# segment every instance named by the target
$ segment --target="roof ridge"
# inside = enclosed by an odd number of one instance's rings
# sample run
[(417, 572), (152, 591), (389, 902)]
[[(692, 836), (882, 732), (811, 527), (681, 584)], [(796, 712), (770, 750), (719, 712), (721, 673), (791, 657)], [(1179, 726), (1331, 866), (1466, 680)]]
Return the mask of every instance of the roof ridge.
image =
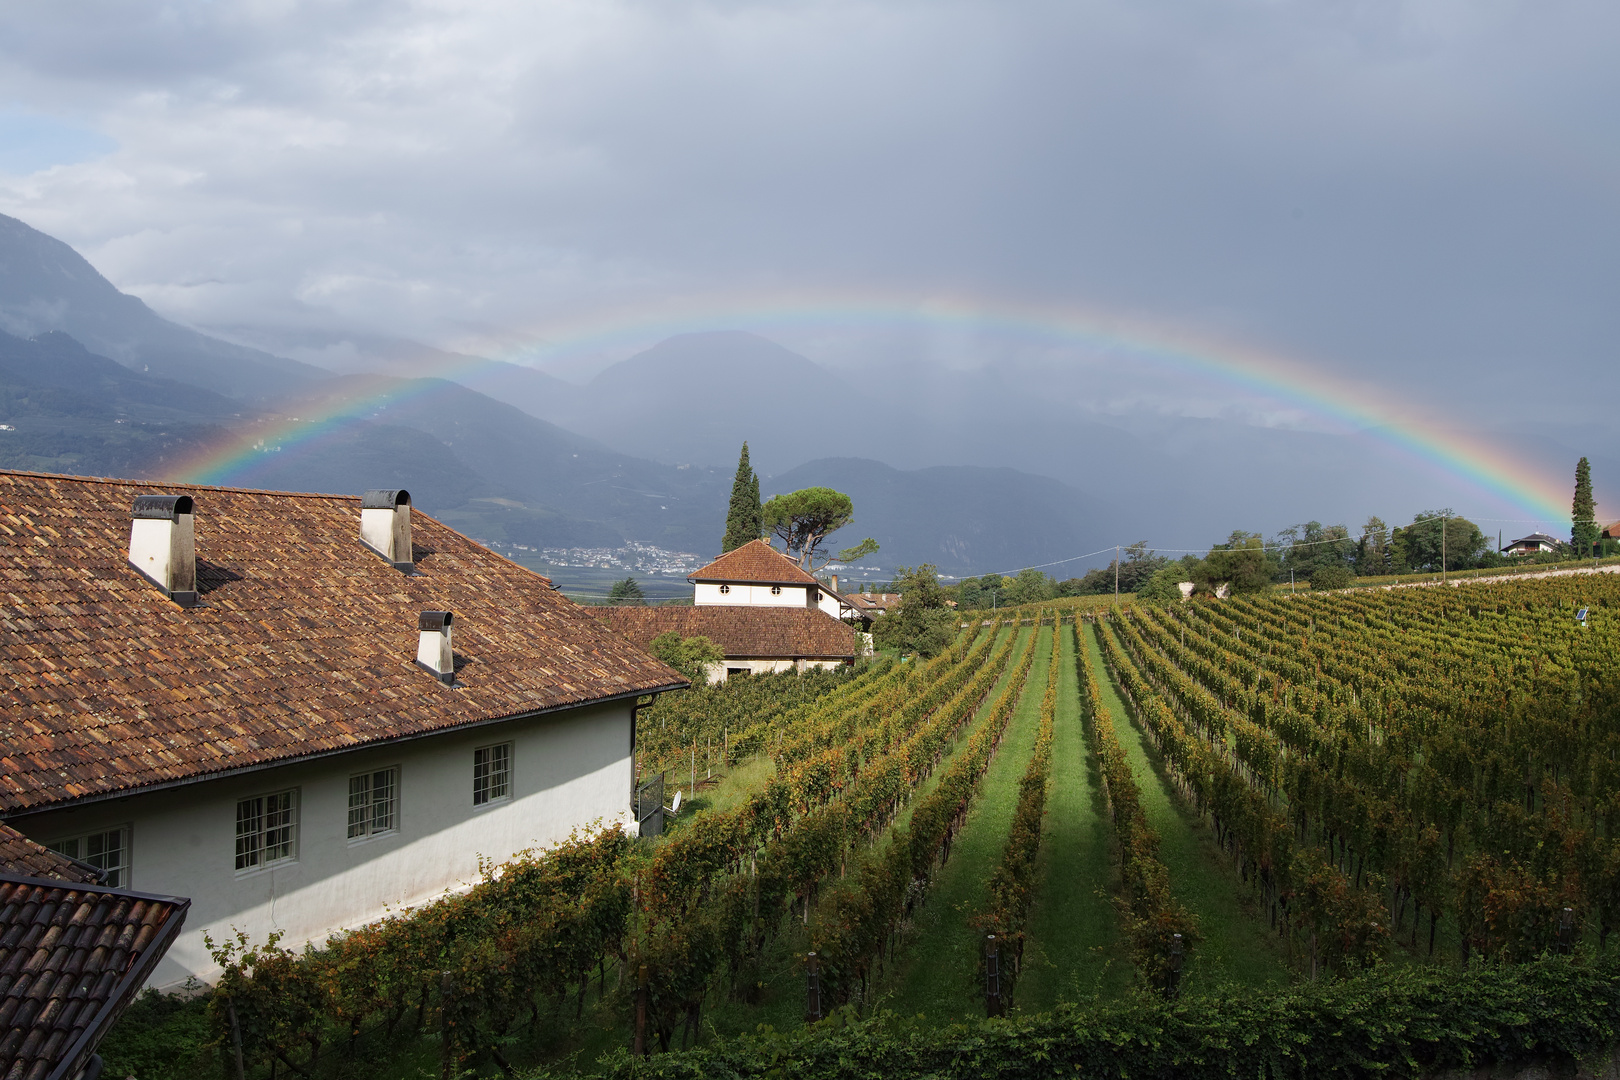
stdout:
[(205, 491), (223, 491), (246, 494), (351, 500), (359, 500), (363, 496), (321, 492), (308, 492), (238, 487), (220, 484), (209, 484), (161, 479), (103, 477), (30, 470), (0, 468), (0, 476), (14, 476), (113, 485), (137, 485), (164, 486)]

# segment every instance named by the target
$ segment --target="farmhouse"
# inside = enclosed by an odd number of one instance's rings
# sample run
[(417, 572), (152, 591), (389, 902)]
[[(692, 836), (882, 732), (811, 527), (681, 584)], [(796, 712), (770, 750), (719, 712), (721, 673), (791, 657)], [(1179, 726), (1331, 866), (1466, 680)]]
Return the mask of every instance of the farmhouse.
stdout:
[(0, 1018), (8, 1032), (0, 1045), (0, 1076), (42, 1080), (70, 1080), (100, 1072), (95, 1048), (147, 979), (183, 925), (190, 902), (182, 898), (147, 895), (106, 886), (99, 869), (51, 851), (0, 824)]
[(726, 659), (710, 666), (706, 674), (710, 682), (723, 681), (732, 674), (761, 674), (814, 667), (833, 668), (855, 662), (857, 638), (850, 626), (815, 608), (716, 606), (680, 606), (596, 608), (598, 616), (640, 648), (649, 648), (653, 638), (672, 631), (683, 637), (704, 636), (717, 644)]
[(202, 941), (240, 928), (258, 942), (274, 929), (295, 946), (477, 880), (480, 858), (501, 860), (600, 822), (630, 824), (636, 699), (687, 683), (553, 590), (548, 582), (412, 510), (408, 492), (384, 491), (357, 498), (0, 472), (0, 663), (12, 684), (0, 707), (6, 738), (0, 816), (26, 836), (100, 869), (109, 887), (192, 896), (189, 923), (152, 976), (160, 988), (217, 971)]
[(817, 608), (835, 619), (849, 617), (856, 611), (850, 602), (800, 567), (796, 561), (777, 551), (765, 539), (757, 539), (726, 553), (688, 577), (694, 584), (694, 606), (743, 606), (777, 608)]
[(688, 577), (694, 584), (693, 607), (611, 607), (599, 609), (596, 614), (643, 649), (662, 633), (707, 637), (723, 651), (725, 661), (709, 665), (709, 681), (722, 681), (732, 674), (775, 672), (810, 667), (830, 668), (854, 662), (857, 644), (854, 632), (839, 619), (854, 614), (855, 609), (835, 591), (802, 569), (797, 562), (774, 549), (761, 538), (726, 553)]
[(1558, 539), (1543, 533), (1533, 533), (1515, 540), (1501, 549), (1504, 553), (1514, 555), (1534, 554), (1554, 551), (1559, 543)]

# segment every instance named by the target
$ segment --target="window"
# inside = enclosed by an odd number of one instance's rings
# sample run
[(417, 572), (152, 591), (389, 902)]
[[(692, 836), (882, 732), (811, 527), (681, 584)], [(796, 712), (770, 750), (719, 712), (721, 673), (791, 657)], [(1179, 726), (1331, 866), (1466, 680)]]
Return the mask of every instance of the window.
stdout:
[(782, 590), (780, 585), (773, 585), (771, 588), (771, 595), (780, 595)]
[(347, 836), (351, 840), (364, 838), (392, 831), (396, 828), (396, 812), (398, 777), (398, 768), (390, 768), (351, 776), (349, 782)]
[(237, 803), (235, 867), (238, 871), (256, 869), (296, 858), (297, 825), (296, 791), (290, 790), (241, 800)]
[(730, 586), (725, 584), (719, 586), (719, 593), (725, 595), (730, 593)]
[(511, 744), (507, 743), (478, 749), (474, 752), (474, 805), (481, 805), (510, 797), (510, 774)]
[(51, 850), (94, 866), (106, 873), (106, 885), (112, 887), (126, 887), (128, 883), (128, 854), (127, 829), (118, 828), (60, 840), (47, 844)]
[(815, 604), (819, 603), (820, 595), (819, 590), (814, 588), (808, 589), (808, 599), (810, 604)]

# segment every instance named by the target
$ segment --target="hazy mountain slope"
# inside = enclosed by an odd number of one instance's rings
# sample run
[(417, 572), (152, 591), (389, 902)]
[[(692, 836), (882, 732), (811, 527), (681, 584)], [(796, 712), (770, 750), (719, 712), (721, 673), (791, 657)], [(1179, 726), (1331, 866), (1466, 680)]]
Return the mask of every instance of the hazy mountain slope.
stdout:
[(505, 492), (466, 464), (453, 450), (431, 434), (412, 427), (354, 419), (323, 435), (317, 452), (265, 454), (241, 484), (275, 490), (309, 491), (357, 495), (371, 488), (405, 488), (411, 492), (414, 504), (435, 517), (476, 497), (501, 497)]
[(678, 335), (603, 371), (584, 388), (576, 414), (562, 422), (623, 452), (664, 462), (724, 466), (735, 461), (742, 440), (749, 439), (756, 461), (778, 468), (841, 449), (861, 450), (862, 425), (844, 407), (850, 391), (839, 379), (805, 358), (756, 335), (739, 331)]
[[(481, 535), (531, 543), (561, 543), (544, 535), (549, 528), (573, 543), (616, 543), (633, 538), (684, 550), (706, 550), (719, 542), (731, 477), (716, 470), (666, 466), (620, 454), (492, 398), (444, 380), (407, 380), (375, 375), (337, 377), (310, 392), (284, 401), (279, 408), (293, 415), (341, 411), (352, 415), (351, 425), (380, 423), (424, 432), (449, 450), (482, 481), (466, 488), (465, 498), (435, 504), (438, 509), (479, 515), (500, 526), (503, 536)], [(346, 490), (378, 485), (356, 477)], [(324, 460), (319, 467), (329, 477), (336, 466)]]
[[(821, 484), (849, 494), (855, 506), (855, 521), (833, 537), (834, 548), (849, 546), (870, 535), (879, 542), (882, 550), (868, 561), (884, 567), (930, 562), (949, 575), (1003, 571), (1079, 555), (1111, 542), (1097, 501), (1053, 479), (1007, 469), (948, 466), (904, 472), (875, 461), (856, 458), (830, 458), (814, 461), (762, 481), (762, 493), (768, 495)], [(1061, 577), (1068, 574), (1060, 567), (1053, 570)]]
[(552, 422), (562, 422), (576, 411), (580, 388), (535, 368), (439, 349), (416, 341), (375, 335), (308, 329), (221, 326), (209, 328), (228, 338), (294, 358), (338, 374), (380, 374), (406, 378), (440, 378), (450, 380)]
[(224, 426), (236, 421), (240, 405), (210, 391), (136, 372), (87, 351), (68, 335), (52, 332), (31, 341), (0, 333), (0, 425), (0, 467), (94, 475), (159, 476), (166, 459), (224, 436)]
[(183, 381), (227, 396), (251, 400), (268, 398), (325, 377), (328, 373), (309, 365), (215, 339), (159, 317), (138, 298), (121, 293), (71, 247), (14, 219), (0, 214), (0, 329), (26, 339), (51, 330), (66, 332), (91, 350), (142, 372)]

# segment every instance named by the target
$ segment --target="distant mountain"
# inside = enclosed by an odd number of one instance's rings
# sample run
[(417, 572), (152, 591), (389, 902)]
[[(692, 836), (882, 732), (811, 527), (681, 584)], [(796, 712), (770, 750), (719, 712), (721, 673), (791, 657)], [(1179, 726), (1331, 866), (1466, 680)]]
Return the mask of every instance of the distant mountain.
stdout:
[[(861, 458), (830, 458), (813, 461), (762, 481), (762, 495), (776, 494), (811, 486), (828, 486), (850, 495), (855, 507), (855, 522), (833, 536), (833, 549), (850, 546), (869, 535), (878, 541), (882, 550), (868, 561), (883, 567), (934, 563), (942, 573), (958, 575), (1014, 570), (1031, 565), (1072, 558), (1113, 542), (1103, 504), (1056, 480), (1005, 468), (946, 466), (906, 471)], [(1051, 570), (1059, 578), (1071, 575), (1061, 566)]]
[(742, 440), (749, 439), (755, 461), (780, 466), (826, 455), (830, 449), (863, 447), (865, 423), (849, 410), (850, 388), (827, 370), (769, 340), (744, 331), (680, 334), (602, 371), (582, 391), (571, 416), (563, 423), (618, 450), (663, 462), (723, 466), (735, 462)]
[(120, 292), (69, 246), (11, 217), (0, 215), (0, 330), (27, 339), (49, 331), (64, 331), (96, 354), (106, 356), (140, 372), (181, 381), (237, 399), (259, 402), (313, 383), (330, 374), (318, 368), (212, 338), (159, 317), (137, 298)]
[(484, 538), (538, 546), (615, 546), (633, 538), (676, 550), (707, 551), (719, 544), (730, 486), (730, 472), (662, 465), (622, 454), (447, 380), (408, 380), (375, 375), (340, 376), (281, 403), (280, 410), (289, 415), (348, 415), (335, 435), (324, 437), (320, 454), (291, 453), (269, 457), (254, 471), (254, 483), (301, 489), (358, 491), (384, 485), (374, 449), (385, 441), (373, 431), (380, 427), (417, 432), (431, 440), (418, 446), (389, 437), (401, 456), (386, 472), (416, 494), (418, 488), (403, 478), (407, 469), (448, 477), (440, 463), (452, 459), (470, 472), (449, 489), (424, 487), (423, 508)]
[(107, 358), (93, 355), (68, 335), (52, 331), (30, 341), (0, 332), (0, 463), (1, 467), (93, 475), (149, 476), (160, 470), (165, 459), (223, 438), (228, 427), (239, 421), (241, 405), (211, 391), (131, 370)]
[(338, 374), (380, 374), (406, 378), (444, 378), (553, 422), (568, 422), (577, 410), (581, 389), (539, 369), (435, 348), (417, 341), (378, 335), (308, 329), (221, 326), (211, 328), (226, 337), (252, 344)]

